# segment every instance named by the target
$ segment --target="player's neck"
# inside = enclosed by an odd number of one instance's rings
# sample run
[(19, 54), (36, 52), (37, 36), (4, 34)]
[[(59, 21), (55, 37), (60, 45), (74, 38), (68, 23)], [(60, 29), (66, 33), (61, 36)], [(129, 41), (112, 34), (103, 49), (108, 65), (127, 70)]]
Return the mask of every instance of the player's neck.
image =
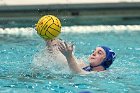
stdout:
[(98, 71), (96, 72), (103, 71), (105, 70), (103, 66), (96, 66), (98, 67), (94, 67), (93, 70), (94, 71)]

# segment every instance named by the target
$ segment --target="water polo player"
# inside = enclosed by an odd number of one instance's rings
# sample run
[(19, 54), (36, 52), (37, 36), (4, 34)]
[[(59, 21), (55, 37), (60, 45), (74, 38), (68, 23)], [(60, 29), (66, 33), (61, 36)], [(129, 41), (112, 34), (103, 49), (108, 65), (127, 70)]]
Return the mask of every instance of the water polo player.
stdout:
[(96, 48), (94, 52), (90, 55), (89, 60), (90, 64), (89, 62), (89, 65), (86, 65), (85, 63), (85, 67), (82, 67), (77, 63), (75, 58), (73, 54), (73, 45), (68, 45), (65, 41), (64, 44), (60, 42), (59, 47), (58, 47), (62, 54), (66, 57), (68, 64), (70, 68), (73, 72), (78, 73), (84, 74), (94, 71), (103, 71), (110, 67), (114, 60), (116, 56), (114, 52), (109, 48), (105, 46), (100, 46)]

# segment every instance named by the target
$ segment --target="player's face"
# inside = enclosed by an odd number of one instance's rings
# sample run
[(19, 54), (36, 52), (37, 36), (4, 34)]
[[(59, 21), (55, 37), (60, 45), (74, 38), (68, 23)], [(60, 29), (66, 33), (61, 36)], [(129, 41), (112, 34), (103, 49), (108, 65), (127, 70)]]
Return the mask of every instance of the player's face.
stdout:
[(97, 47), (89, 57), (89, 61), (92, 66), (96, 66), (100, 64), (101, 64), (101, 63), (104, 59), (106, 56), (106, 54), (103, 48), (99, 47)]

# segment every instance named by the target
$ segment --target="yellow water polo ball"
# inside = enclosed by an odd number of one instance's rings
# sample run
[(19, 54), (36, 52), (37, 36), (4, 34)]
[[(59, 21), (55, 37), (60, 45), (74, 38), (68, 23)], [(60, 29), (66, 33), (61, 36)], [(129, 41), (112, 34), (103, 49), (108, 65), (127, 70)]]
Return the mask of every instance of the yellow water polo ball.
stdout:
[(58, 36), (61, 32), (61, 23), (59, 19), (55, 16), (51, 15), (46, 15), (42, 17), (41, 17), (37, 23), (36, 26), (37, 33), (40, 34), (38, 35), (45, 39), (49, 40), (54, 38)]

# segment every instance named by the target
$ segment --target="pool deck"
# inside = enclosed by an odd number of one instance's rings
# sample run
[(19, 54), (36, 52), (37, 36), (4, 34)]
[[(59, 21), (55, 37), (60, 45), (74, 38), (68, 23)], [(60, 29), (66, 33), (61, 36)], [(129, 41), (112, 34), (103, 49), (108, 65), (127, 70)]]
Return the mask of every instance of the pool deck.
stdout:
[[(106, 0), (109, 2), (102, 2), (101, 4), (101, 1), (96, 2), (93, 0), (84, 0), (77, 2), (79, 1), (73, 0), (56, 0), (55, 2), (52, 0), (53, 1), (45, 0), (40, 0), (40, 2), (37, 0), (26, 0), (19, 2), (19, 0), (1, 0), (0, 3), (0, 26), (3, 27), (2, 23), (3, 24), (12, 25), (12, 26), (16, 25), (27, 26), (31, 26), (36, 23), (39, 18), (44, 15), (49, 14), (55, 15), (59, 17), (60, 18), (63, 25), (131, 25), (135, 24), (139, 25), (140, 23), (140, 2), (132, 2), (134, 3), (126, 2), (119, 2), (119, 0), (113, 0), (115, 1), (110, 0)], [(37, 2), (32, 2), (35, 1)]]

